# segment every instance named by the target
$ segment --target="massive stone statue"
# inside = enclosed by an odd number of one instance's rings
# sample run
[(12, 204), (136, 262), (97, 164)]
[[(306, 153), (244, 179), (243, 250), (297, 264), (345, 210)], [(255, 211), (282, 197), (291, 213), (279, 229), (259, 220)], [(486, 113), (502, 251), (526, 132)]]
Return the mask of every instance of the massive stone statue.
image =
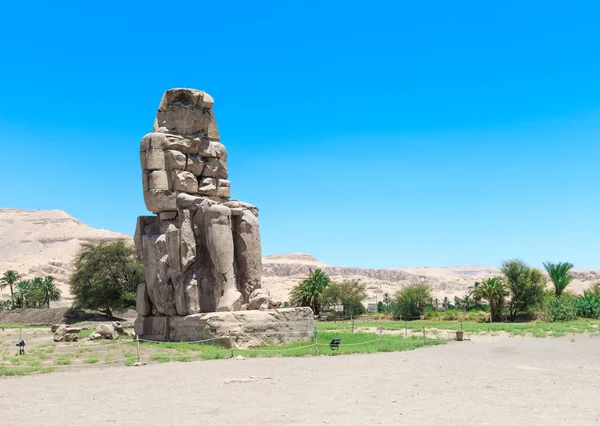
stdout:
[(230, 182), (228, 176), (226, 148), (221, 144), (213, 109), (213, 98), (203, 91), (188, 89), (171, 89), (163, 95), (154, 123), (153, 132), (143, 137), (140, 147), (143, 189), (146, 208), (158, 216), (143, 216), (138, 218), (135, 239), (138, 256), (144, 261), (146, 280), (145, 289), (140, 289), (138, 308), (140, 315), (150, 315), (153, 306), (157, 313), (172, 316), (183, 316), (202, 312), (235, 311), (247, 308), (252, 296), (259, 297), (261, 270), (261, 250), (257, 208), (244, 202), (230, 200)]
[(165, 341), (197, 341), (206, 339), (221, 344), (243, 347), (291, 342), (311, 338), (315, 332), (311, 308), (278, 309), (282, 304), (272, 301), (261, 289), (261, 250), (257, 208), (247, 203), (230, 199), (226, 148), (221, 144), (213, 109), (213, 98), (205, 92), (189, 89), (173, 89), (165, 92), (159, 106), (152, 132), (142, 138), (140, 149), (144, 198), (147, 209), (156, 215), (139, 217), (134, 238), (138, 257), (144, 261), (146, 283), (138, 285), (136, 332), (142, 338)]

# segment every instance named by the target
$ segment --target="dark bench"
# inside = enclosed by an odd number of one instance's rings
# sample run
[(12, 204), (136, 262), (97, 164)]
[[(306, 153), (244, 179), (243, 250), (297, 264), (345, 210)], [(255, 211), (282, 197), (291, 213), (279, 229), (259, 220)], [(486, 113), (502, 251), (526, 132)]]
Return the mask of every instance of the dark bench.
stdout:
[(339, 346), (341, 342), (339, 338), (335, 338), (331, 340), (330, 346), (331, 350), (338, 349), (339, 351)]

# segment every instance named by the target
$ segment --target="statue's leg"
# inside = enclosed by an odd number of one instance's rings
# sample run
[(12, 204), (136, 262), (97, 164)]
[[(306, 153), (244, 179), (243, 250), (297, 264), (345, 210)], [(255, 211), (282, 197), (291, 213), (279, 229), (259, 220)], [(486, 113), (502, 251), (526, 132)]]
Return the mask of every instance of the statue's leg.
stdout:
[(250, 296), (254, 290), (261, 288), (261, 281), (262, 265), (260, 236), (258, 219), (254, 212), (246, 208), (233, 209), (234, 215), (232, 218), (236, 268), (237, 288), (242, 292), (244, 303), (248, 303)]
[(235, 311), (241, 308), (242, 299), (241, 295), (236, 286), (236, 280), (234, 270), (234, 248), (232, 231), (231, 226), (231, 211), (228, 207), (218, 204), (206, 207), (204, 211), (204, 218), (207, 248), (211, 259), (213, 275), (217, 291), (218, 299), (216, 306), (216, 311)]

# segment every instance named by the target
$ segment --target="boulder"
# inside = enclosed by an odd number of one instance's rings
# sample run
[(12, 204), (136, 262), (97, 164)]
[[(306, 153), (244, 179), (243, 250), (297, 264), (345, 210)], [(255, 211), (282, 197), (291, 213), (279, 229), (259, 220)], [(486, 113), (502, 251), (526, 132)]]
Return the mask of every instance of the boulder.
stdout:
[(114, 340), (118, 339), (119, 335), (119, 334), (115, 329), (114, 325), (112, 324), (101, 324), (96, 327), (96, 332), (100, 335), (105, 339)]
[(269, 303), (270, 297), (260, 289), (256, 289), (251, 293), (248, 304), (248, 310), (264, 310), (269, 309)]
[(54, 342), (74, 342), (78, 340), (77, 334), (69, 332), (69, 328), (68, 327), (64, 325), (60, 325), (56, 330), (53, 337)]
[(103, 336), (100, 334), (96, 332), (95, 332), (88, 336), (88, 340), (94, 341), (93, 340), (103, 339)]

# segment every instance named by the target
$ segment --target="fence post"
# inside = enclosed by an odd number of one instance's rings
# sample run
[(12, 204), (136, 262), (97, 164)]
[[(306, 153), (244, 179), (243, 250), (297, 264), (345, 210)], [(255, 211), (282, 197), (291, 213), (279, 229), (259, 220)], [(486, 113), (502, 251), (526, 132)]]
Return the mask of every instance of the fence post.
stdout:
[(426, 345), (426, 340), (425, 327), (423, 327), (423, 332), (424, 346)]
[(351, 315), (352, 327), (352, 333), (354, 333), (354, 320), (352, 316)]
[(136, 332), (136, 339), (137, 357), (137, 361), (139, 364), (140, 360), (140, 351), (139, 340), (139, 336)]
[(378, 348), (378, 352), (380, 352), (381, 348), (382, 329), (382, 328), (380, 325), (379, 332), (379, 337)]
[(314, 336), (315, 346), (315, 350), (316, 356), (319, 356), (319, 352), (317, 331), (315, 328)]
[(405, 319), (404, 323), (405, 321), (405, 338), (407, 338), (407, 322)]
[(229, 341), (231, 353), (231, 357), (233, 360), (234, 356), (234, 349), (232, 341), (231, 334), (229, 337)]

